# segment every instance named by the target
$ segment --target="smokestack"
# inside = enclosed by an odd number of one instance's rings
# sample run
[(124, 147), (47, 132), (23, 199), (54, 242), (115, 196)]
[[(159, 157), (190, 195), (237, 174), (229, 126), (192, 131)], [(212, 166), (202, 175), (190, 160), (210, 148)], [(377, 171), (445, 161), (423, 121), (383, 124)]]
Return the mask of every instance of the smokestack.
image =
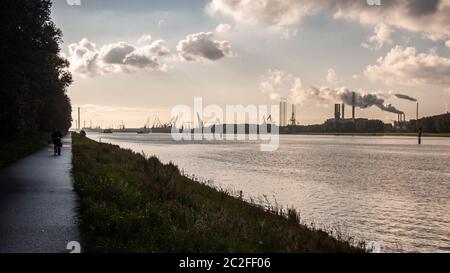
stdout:
[(419, 118), (419, 103), (417, 103), (416, 115), (416, 119), (418, 122)]
[(342, 114), (342, 119), (345, 120), (345, 105), (346, 104), (342, 103), (342, 110), (341, 108)]
[(76, 129), (80, 130), (81, 125), (80, 114), (80, 107), (78, 107), (78, 128)]
[(335, 104), (335, 120), (339, 120), (341, 115), (340, 110), (341, 105), (339, 104)]
[(279, 126), (286, 126), (287, 124), (287, 99), (285, 98), (281, 98), (280, 103), (280, 122)]
[(352, 92), (352, 120), (355, 121), (355, 114), (356, 98), (356, 93), (354, 92)]

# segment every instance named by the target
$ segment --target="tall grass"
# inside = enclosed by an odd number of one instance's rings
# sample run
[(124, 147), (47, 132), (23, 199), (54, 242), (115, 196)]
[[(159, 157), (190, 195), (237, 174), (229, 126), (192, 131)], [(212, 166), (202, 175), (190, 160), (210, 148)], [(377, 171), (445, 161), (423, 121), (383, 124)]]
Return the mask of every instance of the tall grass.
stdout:
[(108, 144), (100, 144), (73, 133), (73, 172), (76, 190), (80, 199), (79, 203), (80, 225), (85, 249), (90, 252), (363, 252), (362, 248), (353, 246), (347, 241), (337, 239), (322, 231), (309, 228), (301, 224), (299, 214), (293, 209), (283, 210), (273, 207), (265, 208), (230, 195), (226, 192), (195, 181), (181, 174), (178, 168), (172, 164), (164, 165), (155, 157), (147, 158), (143, 155)]

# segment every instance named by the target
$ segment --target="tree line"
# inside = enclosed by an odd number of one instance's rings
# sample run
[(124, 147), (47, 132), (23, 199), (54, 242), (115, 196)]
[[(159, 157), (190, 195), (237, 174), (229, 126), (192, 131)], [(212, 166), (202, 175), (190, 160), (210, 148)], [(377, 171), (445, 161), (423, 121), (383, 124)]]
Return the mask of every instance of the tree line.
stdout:
[(62, 33), (51, 20), (51, 0), (1, 0), (0, 5), (0, 94), (0, 138), (4, 139), (29, 136), (42, 132), (48, 132), (55, 128), (64, 131), (69, 130), (71, 123), (71, 105), (70, 100), (66, 93), (68, 87), (72, 82), (72, 76), (68, 70), (69, 62), (60, 55), (60, 44), (62, 40)]

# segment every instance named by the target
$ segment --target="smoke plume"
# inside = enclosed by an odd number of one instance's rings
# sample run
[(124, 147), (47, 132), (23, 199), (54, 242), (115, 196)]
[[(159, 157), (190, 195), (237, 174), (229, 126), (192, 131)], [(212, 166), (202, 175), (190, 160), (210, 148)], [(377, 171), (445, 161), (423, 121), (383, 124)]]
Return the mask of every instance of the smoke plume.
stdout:
[(410, 101), (417, 102), (417, 99), (414, 98), (403, 94), (395, 94), (396, 97), (402, 99), (408, 100)]
[[(269, 95), (271, 100), (278, 100), (282, 97), (288, 97), (296, 104), (305, 103), (328, 104), (331, 102), (342, 102), (351, 106), (353, 103), (353, 92), (347, 88), (343, 87), (339, 88), (331, 88), (326, 86), (318, 88), (313, 86), (305, 89), (300, 78), (276, 69), (270, 69), (262, 78), (260, 83), (262, 92)], [(371, 93), (355, 92), (355, 106), (359, 108), (363, 109), (375, 106), (384, 111), (399, 114), (405, 113), (394, 106), (385, 102), (385, 100), (390, 98), (394, 95), (390, 92), (378, 93)], [(405, 99), (414, 99), (401, 94), (396, 94), (396, 96)], [(291, 92), (288, 96), (287, 92)]]
[[(330, 100), (341, 101), (350, 106), (353, 104), (353, 91), (346, 88), (342, 88), (337, 90), (326, 87), (320, 89), (312, 86), (308, 93), (309, 98), (314, 99), (319, 101)], [(359, 108), (364, 109), (375, 106), (384, 111), (399, 114), (405, 113), (391, 104), (386, 104), (384, 99), (376, 94), (361, 94), (355, 91), (355, 106)]]

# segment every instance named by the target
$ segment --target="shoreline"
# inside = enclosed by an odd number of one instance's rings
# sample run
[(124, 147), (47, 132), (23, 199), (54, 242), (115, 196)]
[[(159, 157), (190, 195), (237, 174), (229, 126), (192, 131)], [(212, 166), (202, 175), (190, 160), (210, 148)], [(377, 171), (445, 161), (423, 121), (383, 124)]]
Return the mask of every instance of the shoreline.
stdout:
[[(348, 132), (350, 133), (339, 132), (335, 133), (332, 132), (328, 133), (289, 133), (283, 134), (285, 133), (280, 133), (280, 135), (322, 135), (343, 136), (381, 136), (379, 137), (388, 136), (395, 136), (414, 137), (418, 137), (417, 133), (356, 133)], [(450, 133), (424, 133), (423, 132), (422, 137), (435, 137), (450, 138)]]
[(172, 164), (163, 164), (155, 157), (148, 158), (143, 155), (109, 144), (99, 143), (87, 138), (83, 138), (73, 133), (73, 175), (79, 199), (80, 228), (85, 246), (88, 252), (186, 252), (216, 253), (231, 252), (243, 253), (292, 252), (365, 252), (365, 244), (346, 238), (335, 238), (324, 231), (303, 225), (299, 215), (294, 209), (282, 209), (278, 207), (263, 207), (233, 196), (229, 192), (209, 186), (182, 175), (178, 168)]
[[(280, 135), (298, 135), (303, 136), (301, 135), (312, 136), (377, 136), (381, 137), (388, 136), (396, 136), (413, 137), (417, 138), (418, 137), (417, 133), (413, 133), (387, 132), (383, 133), (381, 132), (377, 133), (363, 132), (332, 132), (326, 133), (328, 132), (314, 132), (292, 133), (288, 133), (280, 132), (279, 136)], [(431, 137), (450, 138), (450, 133), (423, 133), (421, 138)], [(92, 130), (92, 131), (87, 130), (86, 132), (93, 132), (104, 135), (119, 134), (135, 134), (135, 132), (125, 132), (115, 131), (112, 133), (105, 133)], [(141, 135), (164, 134), (172, 134), (169, 132), (160, 132), (156, 133), (141, 134)]]

